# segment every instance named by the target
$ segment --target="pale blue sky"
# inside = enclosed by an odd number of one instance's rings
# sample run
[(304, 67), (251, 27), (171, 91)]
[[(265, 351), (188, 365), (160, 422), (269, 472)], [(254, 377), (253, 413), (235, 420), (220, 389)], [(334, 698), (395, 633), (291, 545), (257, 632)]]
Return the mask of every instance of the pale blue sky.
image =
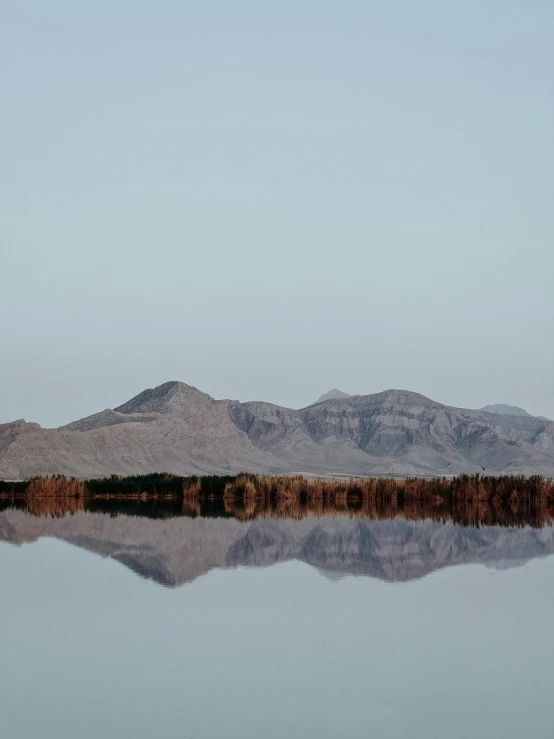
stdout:
[(216, 397), (265, 400), (302, 407), (333, 385), (358, 394), (397, 387), (419, 391), (444, 403), (473, 407), (496, 402), (518, 403), (532, 412), (554, 416), (554, 100), (554, 5), (546, 0), (463, 2), (180, 2), (27, 2), (1, 2), (0, 55), (2, 115), (0, 147), (0, 233), (2, 292), (0, 387), (0, 422), (22, 417), (51, 426), (122, 402), (143, 389), (174, 378), (193, 384)]

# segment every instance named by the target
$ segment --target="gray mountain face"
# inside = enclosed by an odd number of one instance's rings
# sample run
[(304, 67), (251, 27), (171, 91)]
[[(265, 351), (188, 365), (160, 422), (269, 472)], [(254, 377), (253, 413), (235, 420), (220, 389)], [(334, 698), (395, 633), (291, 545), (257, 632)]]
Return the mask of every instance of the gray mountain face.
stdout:
[(144, 392), (115, 409), (108, 409), (57, 429), (43, 429), (39, 425), (22, 421), (0, 425), (0, 478), (15, 479), (55, 473), (85, 477), (132, 474), (162, 471), (178, 474), (220, 474), (247, 471), (262, 473), (303, 473), (321, 475), (421, 475), (483, 472), (554, 475), (554, 422), (533, 417), (506, 416), (445, 406), (413, 392), (391, 390), (368, 396), (350, 396), (328, 400), (298, 411), (266, 403), (217, 400), (184, 383), (170, 382)]
[(342, 398), (351, 397), (349, 394), (342, 391), (336, 388), (334, 388), (326, 393), (320, 396), (318, 400), (313, 403), (312, 405), (330, 400)]
[(115, 559), (141, 576), (173, 588), (191, 581), (215, 568), (245, 566), (266, 566), (294, 559), (310, 564), (329, 576), (346, 575), (361, 575), (399, 582), (413, 580), (444, 567), (467, 563), (480, 563), (501, 567), (518, 566), (530, 559), (554, 553), (554, 529), (482, 527), (475, 529), (426, 521), (412, 522), (403, 520), (377, 521), (354, 520), (347, 517), (307, 518), (300, 520), (263, 520), (245, 523), (232, 519), (179, 518), (154, 520), (130, 516), (80, 512), (63, 518), (37, 517), (21, 511), (10, 510), (0, 513), (0, 541), (18, 545), (45, 537), (54, 537), (102, 556)]
[(527, 417), (533, 417), (527, 411), (519, 407), (503, 404), (494, 404), (490, 405), (487, 405), (480, 409), (481, 411), (495, 414), (499, 415), (503, 415)]

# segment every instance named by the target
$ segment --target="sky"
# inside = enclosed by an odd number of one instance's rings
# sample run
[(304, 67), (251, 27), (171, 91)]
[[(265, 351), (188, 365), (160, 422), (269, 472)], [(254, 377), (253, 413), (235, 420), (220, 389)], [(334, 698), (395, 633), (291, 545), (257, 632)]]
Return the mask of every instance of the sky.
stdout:
[(432, 0), (384, 2), (192, 2), (100, 0), (93, 2), (0, 0), (0, 89), (2, 112), (0, 127), (0, 422), (23, 418), (51, 427), (121, 403), (143, 390), (169, 380), (182, 380), (218, 398), (261, 400), (302, 408), (333, 386), (351, 393), (374, 393), (391, 387), (416, 391), (449, 405), (475, 407), (503, 401), (554, 418), (554, 5), (548, 0), (486, 0), (454, 4)]

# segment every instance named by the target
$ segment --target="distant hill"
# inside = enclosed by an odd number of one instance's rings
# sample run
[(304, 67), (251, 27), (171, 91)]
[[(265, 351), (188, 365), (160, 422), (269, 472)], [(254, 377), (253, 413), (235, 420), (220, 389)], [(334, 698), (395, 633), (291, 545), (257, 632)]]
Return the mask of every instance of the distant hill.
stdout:
[(0, 479), (19, 479), (48, 474), (66, 474), (84, 478), (164, 471), (177, 474), (221, 474), (248, 471), (260, 473), (301, 473), (321, 475), (423, 475), (469, 473), (541, 474), (554, 476), (554, 422), (525, 415), (505, 415), (446, 406), (413, 392), (392, 389), (375, 394), (337, 397), (297, 410), (266, 403), (217, 400), (185, 383), (173, 381), (143, 392), (114, 409), (108, 409), (57, 429), (42, 429), (38, 424), (19, 421), (0, 425)]
[(480, 410), (484, 412), (491, 413), (499, 415), (504, 415), (526, 417), (533, 417), (527, 411), (519, 407), (503, 404), (493, 404), (491, 405), (487, 405), (480, 409)]
[(340, 390), (336, 388), (334, 388), (319, 397), (320, 398), (311, 405), (313, 405), (329, 400), (343, 398), (351, 397), (351, 395)]

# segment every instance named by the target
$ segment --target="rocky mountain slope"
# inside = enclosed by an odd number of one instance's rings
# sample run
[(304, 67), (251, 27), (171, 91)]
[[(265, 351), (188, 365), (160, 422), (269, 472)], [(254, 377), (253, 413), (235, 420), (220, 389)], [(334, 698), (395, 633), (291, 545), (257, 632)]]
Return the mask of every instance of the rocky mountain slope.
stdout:
[(447, 407), (411, 391), (391, 390), (371, 395), (334, 398), (297, 411), (267, 403), (217, 400), (184, 383), (170, 382), (145, 391), (116, 409), (108, 409), (57, 429), (43, 429), (37, 424), (20, 421), (0, 425), (0, 479), (20, 479), (35, 475), (59, 473), (85, 477), (165, 471), (178, 474), (251, 472), (350, 475), (403, 475), (474, 472), (514, 473), (554, 475), (554, 423), (545, 419), (501, 415)]
[(233, 567), (238, 565), (265, 566), (293, 559), (305, 562), (331, 576), (353, 574), (375, 577), (388, 581), (410, 581), (447, 566), (468, 563), (484, 563), (502, 568), (519, 564), (531, 558), (554, 553), (554, 529), (482, 527), (478, 529), (461, 527), (451, 523), (411, 522), (399, 519), (390, 521), (359, 521), (347, 517), (307, 518), (300, 520), (259, 520), (247, 523), (232, 519), (178, 518), (161, 520), (83, 512), (61, 518), (37, 517), (21, 511), (9, 510), (0, 514), (0, 541), (18, 545), (35, 541), (41, 537), (54, 537), (103, 556), (114, 558), (138, 574), (164, 585), (174, 587), (193, 580), (215, 568)]

